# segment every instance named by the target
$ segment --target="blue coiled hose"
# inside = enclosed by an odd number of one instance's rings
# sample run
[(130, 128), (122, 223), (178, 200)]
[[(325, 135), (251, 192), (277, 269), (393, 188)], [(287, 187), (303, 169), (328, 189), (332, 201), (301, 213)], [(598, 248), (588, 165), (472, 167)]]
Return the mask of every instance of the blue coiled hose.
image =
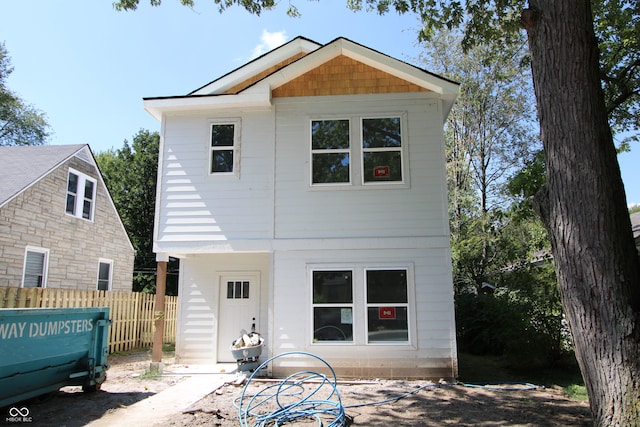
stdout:
[[(318, 426), (337, 427), (347, 426), (347, 420), (337, 387), (337, 380), (335, 372), (331, 366), (319, 356), (304, 352), (286, 352), (268, 359), (257, 368), (248, 379), (240, 396), (236, 401), (239, 423), (243, 427), (280, 426), (298, 419), (309, 418), (314, 419), (318, 422)], [(275, 359), (289, 356), (303, 356), (317, 359), (325, 365), (331, 373), (331, 377), (316, 372), (304, 371), (290, 375), (277, 384), (264, 388), (255, 395), (249, 396), (247, 390), (254, 376)], [(305, 383), (309, 384), (312, 379), (315, 386), (310, 389), (305, 387)]]
[[(343, 427), (348, 425), (348, 419), (337, 388), (337, 378), (334, 370), (325, 360), (318, 356), (307, 352), (286, 352), (268, 359), (257, 368), (248, 379), (239, 398), (235, 400), (235, 405), (238, 409), (238, 416), (241, 427), (281, 426), (302, 419), (314, 419), (318, 422), (317, 426), (336, 427)], [(300, 356), (314, 358), (326, 366), (331, 373), (331, 377), (316, 372), (302, 371), (291, 375), (276, 384), (264, 388), (254, 395), (248, 395), (247, 390), (253, 379), (260, 371), (275, 359), (290, 356)], [(483, 385), (464, 383), (457, 384), (469, 387), (508, 391), (513, 390), (533, 390), (540, 387), (530, 383), (516, 383), (487, 384)], [(428, 388), (454, 384), (428, 384), (416, 388), (399, 396), (379, 401), (350, 405), (345, 408), (355, 408), (365, 406), (379, 405), (394, 402)], [(313, 382), (314, 387), (308, 387)]]

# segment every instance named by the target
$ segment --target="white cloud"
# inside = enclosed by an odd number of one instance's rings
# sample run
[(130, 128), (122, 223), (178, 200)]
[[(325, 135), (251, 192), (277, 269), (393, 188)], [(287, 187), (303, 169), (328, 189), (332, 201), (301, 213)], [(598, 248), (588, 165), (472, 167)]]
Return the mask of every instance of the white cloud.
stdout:
[(270, 32), (266, 30), (263, 30), (260, 38), (260, 42), (253, 50), (251, 57), (253, 59), (283, 44), (286, 42), (286, 31), (282, 30), (283, 31)]

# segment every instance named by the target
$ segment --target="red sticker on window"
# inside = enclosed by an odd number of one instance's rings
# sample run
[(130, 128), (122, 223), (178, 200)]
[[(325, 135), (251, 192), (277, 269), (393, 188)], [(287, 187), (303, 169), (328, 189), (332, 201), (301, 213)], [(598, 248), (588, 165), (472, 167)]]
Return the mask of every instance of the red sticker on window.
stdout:
[(393, 320), (396, 319), (396, 311), (395, 307), (379, 307), (379, 319), (389, 319)]
[(373, 172), (374, 178), (389, 178), (390, 176), (390, 167), (388, 166), (376, 166), (378, 167), (374, 167)]

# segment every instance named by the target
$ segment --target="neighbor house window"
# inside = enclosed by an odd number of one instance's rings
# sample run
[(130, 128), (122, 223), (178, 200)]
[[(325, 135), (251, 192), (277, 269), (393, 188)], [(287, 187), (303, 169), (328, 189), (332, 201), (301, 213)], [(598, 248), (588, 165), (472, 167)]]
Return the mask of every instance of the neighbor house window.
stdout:
[(367, 343), (395, 342), (407, 342), (409, 338), (407, 270), (403, 269), (397, 270), (366, 270), (366, 295), (367, 317)]
[(349, 270), (343, 270), (323, 271), (312, 271), (313, 307), (313, 342), (353, 342), (353, 273)]
[(210, 135), (210, 174), (232, 174), (237, 172), (238, 164), (238, 137), (239, 127), (237, 122), (227, 122), (223, 123), (212, 123)]
[(97, 184), (96, 180), (80, 172), (70, 169), (68, 175), (66, 203), (66, 213), (70, 215), (92, 221), (94, 214)]
[(350, 121), (345, 119), (343, 120), (313, 120), (311, 123), (311, 168), (312, 184), (341, 184), (350, 182)]
[(47, 276), (49, 252), (48, 249), (27, 247), (25, 254), (25, 258), (23, 272), (22, 287), (29, 288), (46, 287), (46, 280)]
[(362, 119), (362, 147), (363, 169), (363, 183), (388, 182), (403, 182), (402, 161), (402, 150), (401, 121), (399, 117), (392, 117), (390, 118), (366, 118)]
[(111, 290), (112, 286), (112, 273), (113, 261), (101, 259), (99, 262), (98, 270), (97, 289), (106, 291)]

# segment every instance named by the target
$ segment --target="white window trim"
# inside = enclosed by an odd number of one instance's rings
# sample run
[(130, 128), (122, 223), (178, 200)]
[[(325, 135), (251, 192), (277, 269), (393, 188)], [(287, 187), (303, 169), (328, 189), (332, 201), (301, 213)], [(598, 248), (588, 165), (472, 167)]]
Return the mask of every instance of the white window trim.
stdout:
[[(410, 262), (392, 263), (383, 263), (372, 262), (370, 263), (335, 263), (323, 264), (313, 263), (307, 264), (308, 292), (307, 298), (308, 304), (309, 334), (309, 345), (314, 346), (361, 346), (369, 349), (384, 348), (391, 346), (398, 348), (416, 350), (417, 346), (416, 298), (414, 264)], [(407, 303), (399, 303), (394, 305), (407, 307), (408, 341), (389, 342), (368, 342), (367, 325), (367, 312), (369, 305), (366, 299), (366, 274), (367, 270), (404, 270), (407, 274)], [(349, 342), (329, 341), (314, 342), (313, 337), (314, 333), (313, 275), (313, 271), (340, 271), (338, 270), (352, 271), (353, 299), (352, 305), (353, 325), (353, 341)], [(336, 306), (345, 306), (349, 304), (336, 304)], [(380, 305), (376, 303), (370, 305), (375, 306)]]
[(108, 286), (107, 291), (112, 291), (113, 269), (114, 261), (110, 259), (99, 258), (98, 265), (98, 269), (96, 279), (96, 289), (99, 290), (100, 272), (100, 265), (103, 264), (108, 264), (109, 266), (109, 271)]
[[(409, 345), (412, 341), (412, 333), (414, 333), (411, 323), (412, 311), (410, 302), (412, 294), (410, 292), (410, 272), (408, 268), (404, 267), (379, 267), (369, 268), (365, 267), (363, 272), (364, 288), (364, 302), (365, 308), (364, 312), (365, 316), (365, 338), (367, 346), (372, 346), (405, 345)], [(407, 288), (407, 303), (393, 303), (393, 306), (398, 307), (407, 307), (407, 320), (408, 334), (407, 341), (391, 341), (369, 342), (368, 339), (368, 309), (371, 307), (379, 307), (382, 303), (369, 303), (367, 300), (367, 271), (390, 271), (393, 270), (406, 272)]]
[[(211, 177), (221, 177), (240, 178), (240, 156), (241, 134), (241, 119), (237, 118), (221, 118), (209, 120), (207, 126), (208, 134), (207, 141), (208, 175)], [(211, 139), (212, 133), (212, 129), (214, 125), (234, 125), (234, 131), (233, 160), (233, 172), (212, 172), (213, 151), (217, 151), (213, 148)], [(231, 149), (226, 147), (224, 148), (220, 148), (220, 150), (227, 150)]]
[[(322, 266), (321, 268), (309, 268), (310, 288), (310, 301), (311, 313), (310, 317), (311, 325), (311, 344), (314, 345), (339, 346), (352, 346), (357, 344), (356, 333), (359, 321), (357, 322), (355, 313), (356, 307), (356, 296), (355, 269), (350, 266), (343, 266), (332, 268)], [(329, 308), (334, 307), (349, 307), (352, 311), (352, 321), (351, 325), (353, 333), (353, 340), (349, 341), (314, 341), (315, 328), (314, 321), (314, 307), (325, 307)], [(352, 274), (352, 303), (340, 303), (318, 304), (313, 303), (313, 273), (317, 271), (350, 271)]]
[[(361, 174), (361, 185), (378, 187), (383, 186), (387, 187), (391, 186), (400, 187), (406, 187), (408, 184), (408, 168), (406, 167), (408, 154), (407, 145), (406, 113), (389, 113), (391, 114), (359, 116), (359, 132), (360, 130), (359, 140), (361, 152), (359, 156)], [(402, 181), (386, 181), (376, 182), (374, 181), (364, 182), (364, 152), (395, 152), (399, 151), (401, 156), (401, 161)], [(400, 123), (401, 148), (392, 147), (388, 147), (372, 149), (365, 149), (363, 146), (364, 139), (363, 122), (366, 119), (383, 119), (387, 118), (398, 118)]]
[[(97, 191), (97, 180), (83, 173), (72, 168), (69, 168), (67, 175), (67, 185), (65, 188), (65, 214), (80, 219), (91, 222), (94, 222)], [(66, 204), (68, 193), (69, 175), (72, 173), (78, 176), (78, 183), (75, 196), (74, 212), (72, 215), (66, 211)], [(87, 181), (93, 182), (93, 191), (91, 207), (89, 217), (88, 219), (83, 217), (84, 199), (84, 189), (86, 180)]]
[[(309, 149), (309, 171), (308, 176), (309, 182), (309, 186), (316, 188), (328, 187), (332, 188), (344, 186), (345, 187), (351, 186), (354, 180), (353, 174), (354, 172), (353, 166), (354, 154), (353, 152), (354, 148), (353, 137), (354, 133), (353, 124), (354, 122), (351, 117), (341, 117), (316, 117), (312, 118), (308, 121), (309, 131), (309, 141), (308, 145)], [(324, 183), (313, 183), (313, 154), (326, 154), (335, 153), (345, 153), (349, 154), (349, 182)], [(345, 120), (349, 122), (349, 149), (313, 149), (313, 128), (312, 123), (315, 121), (339, 121), (341, 120)]]
[[(308, 139), (307, 143), (308, 159), (306, 170), (308, 191), (333, 191), (340, 190), (351, 191), (393, 189), (405, 189), (410, 187), (409, 135), (407, 121), (407, 113), (395, 111), (370, 114), (365, 113), (345, 115), (319, 115), (307, 116), (307, 129)], [(377, 118), (400, 118), (400, 124), (402, 144), (400, 151), (401, 155), (402, 181), (364, 182), (363, 132), (362, 127), (362, 119), (375, 119)], [(350, 120), (350, 183), (323, 183), (313, 184), (312, 143), (312, 122), (321, 120)]]
[(39, 247), (27, 246), (25, 249), (25, 253), (23, 263), (23, 270), (21, 284), (21, 288), (24, 288), (25, 274), (26, 273), (27, 255), (29, 252), (33, 252), (40, 253), (44, 254), (43, 267), (43, 275), (42, 284), (41, 288), (46, 288), (48, 275), (48, 271), (49, 257), (50, 252), (49, 249)]

